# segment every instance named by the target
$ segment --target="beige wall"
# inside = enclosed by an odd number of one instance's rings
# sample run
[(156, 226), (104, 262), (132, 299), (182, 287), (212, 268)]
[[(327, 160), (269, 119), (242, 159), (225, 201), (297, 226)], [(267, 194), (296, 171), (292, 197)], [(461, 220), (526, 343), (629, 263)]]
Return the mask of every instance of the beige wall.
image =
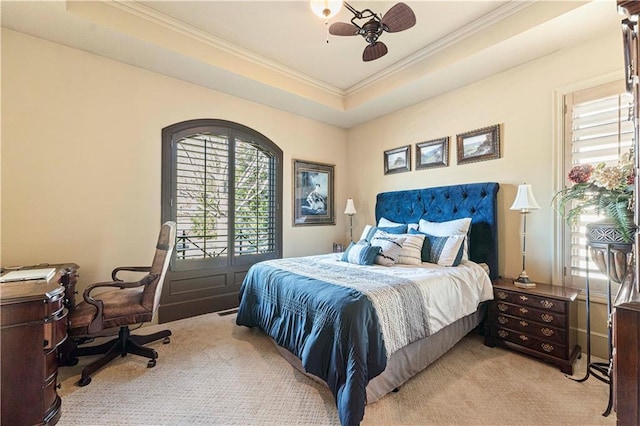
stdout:
[[(330, 252), (333, 241), (344, 241), (348, 236), (346, 217), (341, 213), (346, 199), (346, 130), (327, 125), (90, 54), (2, 29), (2, 265), (13, 265), (73, 261), (81, 266), (80, 289), (94, 281), (108, 279), (111, 269), (117, 265), (146, 264), (151, 260), (153, 246), (160, 224), (161, 129), (170, 124), (194, 118), (216, 118), (234, 121), (259, 131), (278, 145), (284, 152), (284, 256)], [(292, 158), (335, 164), (336, 226), (293, 227), (291, 217)]]
[[(501, 187), (498, 195), (499, 223), (499, 274), (509, 277), (518, 276), (522, 268), (521, 215), (509, 209), (515, 197), (517, 186), (522, 183), (532, 184), (535, 196), (541, 208), (527, 216), (527, 272), (534, 281), (551, 282), (554, 257), (554, 227), (558, 216), (551, 206), (555, 185), (556, 140), (553, 129), (554, 90), (603, 75), (623, 79), (622, 41), (618, 23), (613, 24), (611, 30), (577, 46), (560, 51), (457, 90), (393, 113), (349, 130), (348, 156), (349, 172), (349, 190), (358, 206), (357, 233), (364, 225), (374, 222), (375, 194), (383, 191), (483, 181), (497, 181)], [(461, 165), (456, 165), (456, 134), (500, 123), (502, 126), (501, 159)], [(415, 143), (450, 136), (450, 167), (415, 171)], [(383, 171), (383, 150), (412, 144), (412, 172), (384, 176)], [(604, 337), (604, 324), (599, 322), (593, 326)], [(584, 328), (584, 318), (579, 327)]]

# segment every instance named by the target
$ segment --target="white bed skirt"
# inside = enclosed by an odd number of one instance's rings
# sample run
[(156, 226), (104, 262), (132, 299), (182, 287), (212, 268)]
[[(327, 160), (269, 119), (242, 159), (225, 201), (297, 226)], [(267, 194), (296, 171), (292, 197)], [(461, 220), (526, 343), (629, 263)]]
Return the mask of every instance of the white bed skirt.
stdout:
[[(421, 371), (450, 349), (468, 333), (479, 325), (484, 315), (484, 304), (479, 310), (460, 319), (430, 336), (412, 343), (397, 351), (388, 359), (386, 369), (378, 376), (372, 379), (367, 386), (367, 404), (373, 403), (403, 384), (409, 379)], [(305, 371), (299, 358), (286, 349), (274, 343), (279, 353), (294, 367), (309, 377), (321, 383), (326, 384), (323, 380)]]

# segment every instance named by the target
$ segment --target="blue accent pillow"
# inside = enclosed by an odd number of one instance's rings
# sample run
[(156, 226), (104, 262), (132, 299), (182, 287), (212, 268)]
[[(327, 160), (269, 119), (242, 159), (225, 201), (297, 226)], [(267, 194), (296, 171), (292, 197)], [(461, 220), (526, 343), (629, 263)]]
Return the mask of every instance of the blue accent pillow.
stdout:
[(372, 246), (369, 242), (362, 240), (356, 243), (351, 242), (341, 258), (342, 261), (361, 265), (372, 265), (381, 248), (377, 246)]
[(467, 236), (461, 235), (454, 235), (441, 237), (435, 236), (410, 229), (408, 234), (424, 234), (425, 238), (421, 253), (422, 261), (437, 264), (443, 266), (458, 266), (462, 260), (464, 249), (464, 243)]

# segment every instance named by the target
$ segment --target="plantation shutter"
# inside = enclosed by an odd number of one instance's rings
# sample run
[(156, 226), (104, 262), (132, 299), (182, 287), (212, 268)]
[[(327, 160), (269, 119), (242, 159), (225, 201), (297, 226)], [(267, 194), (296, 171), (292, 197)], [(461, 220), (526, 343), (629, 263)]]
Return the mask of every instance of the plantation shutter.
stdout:
[[(566, 188), (572, 184), (565, 178), (573, 166), (579, 164), (590, 164), (594, 166), (601, 162), (611, 165), (617, 164), (621, 156), (629, 151), (633, 144), (633, 129), (632, 114), (633, 96), (624, 92), (624, 84), (620, 81), (576, 92), (565, 96), (565, 147), (567, 151), (564, 174)], [(569, 236), (565, 243), (565, 280), (575, 287), (584, 287), (586, 274), (588, 269), (591, 288), (596, 293), (605, 293), (605, 277), (591, 260), (586, 259), (587, 254), (585, 233), (587, 224), (601, 218), (594, 211), (580, 216), (577, 224), (570, 227)]]
[(282, 195), (278, 185), (280, 173), (277, 154), (271, 151), (272, 146), (263, 140), (239, 129), (214, 126), (204, 126), (175, 133), (172, 142), (174, 175), (171, 218), (177, 222), (176, 266), (180, 269), (192, 269), (245, 264), (280, 256), (279, 239), (281, 222), (278, 199)]
[(229, 200), (228, 195), (229, 139), (225, 134), (218, 135), (201, 133), (181, 138), (176, 143), (176, 216), (178, 235), (176, 251), (177, 259), (187, 260), (192, 259), (220, 259), (218, 263), (226, 263), (229, 230), (228, 223)]
[(236, 255), (240, 256), (252, 254), (260, 254), (273, 252), (275, 248), (275, 237), (276, 224), (275, 205), (272, 201), (272, 196), (276, 190), (276, 182), (274, 170), (276, 165), (275, 158), (250, 141), (245, 141), (238, 139), (236, 143), (235, 158), (235, 238), (234, 247)]

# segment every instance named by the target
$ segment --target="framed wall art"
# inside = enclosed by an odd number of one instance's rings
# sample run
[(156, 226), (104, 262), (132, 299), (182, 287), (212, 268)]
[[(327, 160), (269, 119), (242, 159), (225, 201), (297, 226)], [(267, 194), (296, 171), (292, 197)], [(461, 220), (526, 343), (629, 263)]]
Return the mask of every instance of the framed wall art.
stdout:
[(439, 167), (448, 166), (449, 156), (449, 137), (446, 137), (419, 143), (416, 144), (416, 170)]
[(410, 145), (385, 151), (384, 152), (384, 175), (389, 174), (403, 172), (411, 171), (411, 154)]
[(457, 134), (457, 164), (463, 164), (500, 158), (500, 126), (499, 124), (464, 133)]
[(293, 222), (293, 226), (318, 225), (335, 225), (334, 204), (334, 165), (325, 164), (293, 159), (293, 211), (294, 209)]

